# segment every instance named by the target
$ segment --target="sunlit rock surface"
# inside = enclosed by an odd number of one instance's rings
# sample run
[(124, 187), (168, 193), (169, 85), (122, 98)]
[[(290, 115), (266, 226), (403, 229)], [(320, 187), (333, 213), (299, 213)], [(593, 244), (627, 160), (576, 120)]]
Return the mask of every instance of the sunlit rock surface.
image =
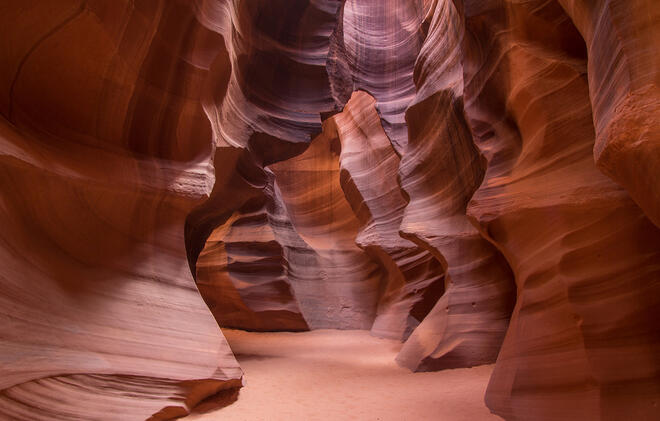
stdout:
[(399, 233), (407, 201), (399, 183), (398, 173), (400, 160), (379, 122), (374, 99), (363, 91), (357, 91), (350, 99), (343, 112), (334, 116), (325, 127), (327, 131), (335, 131), (341, 143), (340, 165), (343, 171), (342, 187), (355, 213), (361, 221), (362, 227), (356, 238), (356, 243), (375, 259), (384, 270), (383, 274), (385, 283), (375, 319), (371, 329), (373, 335), (405, 340), (425, 317), (444, 291), (445, 272), (441, 262), (425, 249), (402, 237)]
[(514, 300), (514, 282), (508, 266), (496, 248), (482, 237), (466, 216), (465, 212), (468, 201), (481, 182), (484, 172), (484, 166), (463, 114), (463, 97), (461, 67), (455, 51), (459, 49), (462, 34), (458, 13), (450, 2), (437, 5), (429, 19), (427, 37), (415, 70), (418, 93), (407, 109), (406, 119), (409, 130), (409, 139), (404, 151), (399, 171), (402, 187), (410, 199), (400, 226), (401, 234), (427, 249), (442, 262), (446, 270), (446, 292), (406, 343), (397, 359), (399, 363), (414, 370), (431, 370), (469, 366), (488, 363), (496, 359), (507, 328)]
[(9, 1), (0, 4), (0, 239), (0, 401), (0, 418), (35, 420), (72, 419), (166, 419), (185, 415), (201, 402), (222, 406), (234, 399), (243, 375), (218, 326), (252, 330), (360, 329), (404, 342), (396, 361), (412, 370), (427, 371), (497, 362), (485, 397), (489, 409), (508, 420), (655, 420), (660, 418), (660, 260), (660, 46), (660, 4), (651, 0), (365, 0)]

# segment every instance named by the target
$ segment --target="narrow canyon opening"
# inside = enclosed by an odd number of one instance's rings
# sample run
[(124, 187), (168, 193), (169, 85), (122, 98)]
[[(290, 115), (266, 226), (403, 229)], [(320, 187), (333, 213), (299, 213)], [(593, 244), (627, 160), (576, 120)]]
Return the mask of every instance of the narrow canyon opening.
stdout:
[(0, 364), (0, 419), (25, 421), (136, 420), (360, 420), (655, 421), (660, 419), (660, 38), (660, 3), (652, 0), (88, 0), (33, 1), (11, 0), (0, 3)]
[[(456, 406), (447, 407), (439, 396), (421, 403), (416, 416), (425, 420), (450, 411), (456, 419), (489, 418), (480, 397), (492, 367), (413, 377), (410, 372), (472, 367), (495, 363), (515, 300), (513, 276), (506, 262), (464, 217), (467, 202), (483, 178), (483, 168), (461, 112), (446, 98), (437, 95), (406, 112), (413, 129), (402, 151), (408, 159), (402, 161), (382, 126), (375, 99), (365, 91), (354, 91), (342, 111), (324, 120), (321, 133), (301, 147), (259, 132), (250, 137), (246, 151), (235, 159), (236, 177), (242, 179), (243, 195), (235, 181), (215, 188), (210, 200), (190, 215), (188, 225), (195, 226), (191, 218), (217, 221), (193, 265), (198, 289), (222, 329), (249, 382), (255, 378), (254, 392), (244, 385), (247, 398), (221, 414), (265, 419), (272, 410), (301, 419), (323, 419), (333, 412), (340, 418), (349, 416), (351, 394), (385, 388), (384, 379), (394, 376), (409, 384), (386, 401), (366, 398), (361, 414), (392, 420), (428, 387), (454, 397)], [(299, 406), (288, 402), (264, 406), (257, 403), (284, 394), (298, 397)], [(438, 133), (452, 128), (462, 134), (446, 146)], [(433, 112), (445, 117), (430, 126), (417, 116)], [(324, 407), (306, 407), (322, 390), (328, 400)], [(459, 378), (463, 381), (463, 394), (445, 384)], [(269, 394), (264, 387), (281, 381), (277, 395)], [(226, 208), (227, 196), (242, 198)], [(227, 163), (220, 148), (215, 159)], [(314, 382), (314, 393), (301, 386)]]

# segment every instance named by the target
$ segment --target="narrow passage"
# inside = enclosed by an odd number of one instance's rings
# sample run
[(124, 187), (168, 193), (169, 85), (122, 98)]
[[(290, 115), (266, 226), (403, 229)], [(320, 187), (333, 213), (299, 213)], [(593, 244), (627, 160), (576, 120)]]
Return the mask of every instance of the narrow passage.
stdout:
[(228, 407), (210, 413), (188, 416), (185, 421), (324, 421), (328, 420), (339, 421), (349, 420), (366, 421), (478, 421), (501, 420), (490, 413), (482, 400), (493, 366), (482, 366), (466, 369), (457, 369), (428, 373), (413, 373), (397, 365), (394, 359), (401, 346), (397, 341), (375, 338), (365, 331), (320, 330), (297, 333), (261, 333), (222, 329), (245, 373), (246, 382), (237, 401)]

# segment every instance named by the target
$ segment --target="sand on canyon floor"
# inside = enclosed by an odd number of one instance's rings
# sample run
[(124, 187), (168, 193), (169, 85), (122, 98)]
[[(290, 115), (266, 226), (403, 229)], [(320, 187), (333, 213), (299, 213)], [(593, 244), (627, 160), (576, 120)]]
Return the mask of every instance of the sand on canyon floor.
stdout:
[(484, 403), (484, 394), (493, 366), (482, 366), (465, 369), (455, 369), (429, 373), (413, 373), (397, 365), (394, 359), (402, 345), (396, 341), (376, 338), (364, 331), (317, 330), (299, 333), (280, 332), (274, 333), (259, 333), (222, 329), (245, 373), (246, 384), (241, 390), (238, 400), (227, 407), (211, 412), (185, 417), (185, 421), (314, 421), (318, 420), (413, 421), (425, 420), (444, 421), (475, 421), (502, 420), (489, 412)]

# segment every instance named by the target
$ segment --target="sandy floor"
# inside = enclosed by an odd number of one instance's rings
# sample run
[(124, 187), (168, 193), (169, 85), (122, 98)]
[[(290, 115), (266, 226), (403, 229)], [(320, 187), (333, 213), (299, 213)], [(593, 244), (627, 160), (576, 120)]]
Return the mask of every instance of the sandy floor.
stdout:
[(347, 420), (414, 421), (423, 420), (446, 421), (484, 421), (501, 419), (489, 413), (483, 402), (484, 393), (493, 366), (448, 370), (432, 373), (413, 373), (396, 365), (394, 358), (401, 345), (394, 341), (374, 338), (365, 331), (322, 330), (300, 333), (254, 333), (232, 330), (223, 330), (244, 371), (247, 385), (241, 390), (239, 400), (227, 407), (207, 414), (188, 416), (185, 420), (214, 421), (284, 421)]

